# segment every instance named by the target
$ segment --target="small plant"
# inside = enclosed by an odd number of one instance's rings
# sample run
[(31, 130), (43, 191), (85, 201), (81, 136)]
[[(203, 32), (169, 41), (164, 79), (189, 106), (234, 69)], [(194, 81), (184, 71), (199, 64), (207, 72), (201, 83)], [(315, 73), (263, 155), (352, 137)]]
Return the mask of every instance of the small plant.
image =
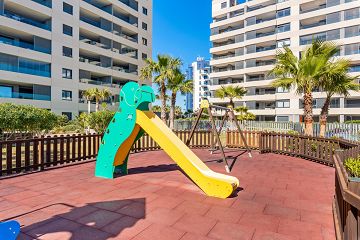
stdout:
[(296, 135), (294, 136), (299, 135), (299, 132), (294, 130), (290, 130), (286, 133), (290, 135)]
[(356, 177), (360, 177), (360, 158), (348, 158), (348, 159), (344, 161), (344, 165), (346, 169), (351, 175), (351, 176)]
[(318, 147), (316, 143), (312, 143), (311, 145), (311, 149), (314, 153), (316, 151)]

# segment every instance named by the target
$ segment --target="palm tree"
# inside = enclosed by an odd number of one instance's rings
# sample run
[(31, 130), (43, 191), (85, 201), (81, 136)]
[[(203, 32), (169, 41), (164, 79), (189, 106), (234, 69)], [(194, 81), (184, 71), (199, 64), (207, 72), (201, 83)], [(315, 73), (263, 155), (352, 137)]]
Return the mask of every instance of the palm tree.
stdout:
[(312, 93), (314, 89), (320, 85), (320, 79), (326, 72), (328, 70), (326, 66), (332, 57), (335, 56), (338, 50), (335, 44), (331, 42), (325, 42), (321, 40), (316, 40), (301, 54), (301, 58), (299, 58), (291, 51), (289, 47), (284, 47), (284, 49), (277, 52), (277, 61), (276, 65), (269, 73), (269, 75), (273, 75), (278, 78), (278, 79), (273, 82), (273, 87), (281, 87), (289, 89), (293, 86), (298, 94), (303, 94), (304, 104), (304, 110), (305, 134), (311, 136), (313, 135), (313, 98)]
[[(104, 101), (108, 99), (113, 95), (111, 91), (107, 89), (103, 89), (99, 91), (100, 96), (100, 100), (99, 103)], [(99, 107), (99, 104), (96, 106)], [(97, 110), (99, 110), (98, 108)]]
[(84, 91), (83, 90), (82, 97), (87, 101), (88, 107), (88, 114), (92, 113), (91, 112), (91, 102), (94, 98), (94, 92), (93, 90), (95, 89), (88, 89)]
[(155, 112), (161, 112), (161, 107), (157, 105), (153, 105), (155, 106), (152, 106), (152, 111)]
[(181, 72), (178, 68), (175, 72), (173, 77), (169, 79), (167, 87), (171, 91), (170, 112), (170, 128), (172, 129), (174, 128), (174, 124), (176, 107), (175, 108), (176, 103), (177, 93), (179, 92), (184, 95), (184, 94), (189, 93), (193, 91), (193, 81), (191, 80), (186, 80), (186, 76), (183, 74)]
[(234, 108), (234, 104), (233, 100), (236, 99), (240, 99), (244, 96), (246, 95), (247, 91), (245, 88), (237, 86), (221, 86), (221, 88), (215, 91), (215, 97), (223, 99), (228, 98), (229, 100), (229, 106), (232, 108)]
[(246, 120), (255, 120), (256, 118), (256, 116), (252, 113), (248, 111), (249, 109), (245, 106), (239, 106), (234, 109), (235, 113), (236, 112), (241, 114), (237, 116), (237, 119), (241, 121)]
[(348, 73), (350, 66), (350, 60), (340, 59), (334, 62), (329, 63), (327, 72), (321, 80), (321, 87), (326, 93), (326, 98), (321, 111), (319, 120), (320, 124), (320, 137), (325, 137), (326, 127), (328, 114), (332, 97), (336, 94), (341, 95), (346, 97), (350, 94), (349, 91), (352, 90), (356, 91), (359, 90), (359, 84), (354, 81), (359, 76), (351, 77)]
[(182, 61), (178, 58), (174, 58), (170, 56), (166, 55), (162, 55), (158, 54), (157, 57), (157, 62), (153, 60), (149, 59), (145, 59), (146, 66), (140, 70), (140, 79), (147, 80), (154, 78), (153, 82), (157, 84), (159, 88), (159, 92), (161, 103), (161, 119), (166, 123), (166, 93), (167, 89), (166, 85), (169, 80), (173, 77), (176, 70), (182, 65)]

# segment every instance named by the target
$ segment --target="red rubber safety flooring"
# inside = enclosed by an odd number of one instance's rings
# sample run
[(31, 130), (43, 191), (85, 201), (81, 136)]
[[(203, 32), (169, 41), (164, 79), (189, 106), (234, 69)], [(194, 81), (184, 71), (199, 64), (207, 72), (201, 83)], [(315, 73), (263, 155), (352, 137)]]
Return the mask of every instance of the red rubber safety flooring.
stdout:
[[(162, 151), (154, 151), (132, 154), (129, 163), (129, 175), (111, 180), (102, 179), (94, 177), (94, 162), (1, 180), (0, 181), (0, 221), (6, 219), (16, 219), (22, 224), (22, 232), (19, 239), (64, 240), (105, 240), (109, 239), (160, 240), (228, 240), (291, 240), (295, 239), (314, 240), (335, 239), (332, 212), (332, 203), (334, 192), (334, 169), (330, 167), (302, 159), (282, 155), (253, 153), (253, 159), (245, 154), (238, 158), (231, 174), (239, 178), (240, 186), (237, 196), (225, 200), (207, 197), (182, 173), (174, 162)], [(219, 153), (210, 154), (207, 150), (193, 150), (213, 170), (224, 173), (224, 163), (215, 161), (221, 157)], [(228, 156), (235, 156), (243, 152), (239, 151), (226, 150)]]

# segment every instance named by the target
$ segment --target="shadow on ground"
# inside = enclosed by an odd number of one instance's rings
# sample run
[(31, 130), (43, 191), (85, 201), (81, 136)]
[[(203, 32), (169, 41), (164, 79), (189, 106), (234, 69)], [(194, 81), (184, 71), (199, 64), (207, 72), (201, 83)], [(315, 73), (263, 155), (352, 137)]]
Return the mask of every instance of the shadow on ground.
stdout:
[[(22, 234), (19, 239), (27, 239), (26, 237), (41, 239), (87, 240), (91, 239), (102, 240), (106, 240), (118, 235), (126, 229), (133, 227), (140, 219), (145, 219), (146, 213), (146, 202), (144, 198), (132, 199), (88, 203), (81, 207), (77, 207), (62, 203), (53, 204), (39, 209), (16, 216), (11, 218), (19, 221), (22, 226), (21, 230)], [(26, 223), (37, 218), (36, 216), (47, 214), (50, 216), (47, 219), (27, 225)], [(57, 209), (68, 209), (60, 214), (55, 215), (50, 213), (52, 208)]]

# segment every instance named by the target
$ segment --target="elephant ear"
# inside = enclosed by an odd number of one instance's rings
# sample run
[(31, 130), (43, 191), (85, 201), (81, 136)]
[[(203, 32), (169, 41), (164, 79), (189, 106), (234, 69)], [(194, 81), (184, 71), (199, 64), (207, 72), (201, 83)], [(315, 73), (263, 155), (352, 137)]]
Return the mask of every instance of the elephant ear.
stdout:
[(1, 239), (12, 240), (16, 240), (20, 232), (20, 224), (16, 221), (7, 221), (9, 222), (4, 222), (0, 223), (0, 233)]

